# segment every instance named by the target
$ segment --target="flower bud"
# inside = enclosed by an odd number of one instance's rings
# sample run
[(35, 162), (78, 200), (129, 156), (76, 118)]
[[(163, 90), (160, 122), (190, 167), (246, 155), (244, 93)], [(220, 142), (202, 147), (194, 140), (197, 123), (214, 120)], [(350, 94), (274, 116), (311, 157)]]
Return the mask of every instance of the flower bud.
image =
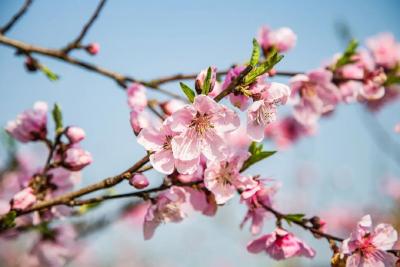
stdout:
[(135, 174), (129, 181), (130, 185), (131, 185), (137, 189), (142, 189), (146, 188), (149, 184), (149, 182), (147, 178), (142, 174)]
[(66, 135), (70, 142), (74, 144), (79, 142), (83, 140), (85, 137), (85, 133), (83, 129), (79, 127), (73, 126), (69, 126), (66, 131)]
[(100, 49), (100, 45), (97, 43), (92, 43), (90, 44), (85, 48), (88, 53), (92, 55), (95, 55), (99, 53)]
[(132, 83), (128, 89), (127, 88), (128, 104), (132, 111), (133, 110), (140, 112), (144, 110), (147, 105), (148, 101), (147, 102), (146, 90), (144, 86), (138, 83)]
[(161, 108), (166, 115), (171, 115), (178, 110), (182, 108), (186, 104), (182, 101), (177, 99), (171, 99), (171, 100), (164, 102), (160, 105)]
[(32, 188), (30, 187), (28, 187), (20, 191), (15, 195), (14, 196), (11, 202), (11, 205), (13, 209), (16, 209), (23, 210), (31, 206), (36, 200), (36, 196), (35, 196)]
[[(195, 83), (195, 88), (197, 93), (200, 94), (202, 93), (205, 80), (207, 76), (208, 68), (201, 71), (196, 78)], [(215, 85), (216, 80), (216, 76), (217, 68), (215, 67), (211, 67), (211, 76), (209, 92), (211, 92), (213, 89)]]
[(64, 167), (72, 171), (79, 171), (92, 162), (92, 157), (90, 153), (89, 152), (77, 147), (71, 147), (73, 148), (69, 148), (66, 152), (66, 156), (63, 163)]
[(31, 57), (27, 57), (25, 61), (25, 66), (26, 70), (30, 72), (34, 72), (38, 70), (38, 64), (36, 60)]

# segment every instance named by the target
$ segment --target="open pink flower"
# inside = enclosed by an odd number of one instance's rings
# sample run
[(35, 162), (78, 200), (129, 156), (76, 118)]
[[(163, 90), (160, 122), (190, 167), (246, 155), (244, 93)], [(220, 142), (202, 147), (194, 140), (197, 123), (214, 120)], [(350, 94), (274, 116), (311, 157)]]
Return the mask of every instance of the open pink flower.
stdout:
[(268, 88), (261, 93), (262, 99), (254, 102), (248, 109), (247, 118), (247, 132), (249, 136), (252, 140), (259, 141), (263, 140), (265, 127), (270, 123), (276, 120), (276, 109), (278, 105), (285, 104), (290, 94), (290, 88), (283, 84), (272, 82)]
[(36, 197), (32, 188), (30, 187), (28, 187), (19, 192), (15, 195), (14, 196), (12, 200), (11, 205), (13, 209), (18, 209), (23, 210), (33, 205), (36, 201)]
[(136, 83), (132, 83), (127, 90), (128, 102), (129, 107), (133, 110), (140, 112), (144, 110), (147, 105), (147, 102), (146, 89), (142, 84)]
[(361, 219), (356, 228), (351, 234), (349, 238), (343, 241), (341, 248), (341, 253), (347, 255), (348, 255), (346, 266), (349, 267), (367, 267), (372, 266), (377, 267), (394, 266), (396, 260), (394, 256), (386, 251), (392, 249), (396, 242), (398, 237), (396, 230), (391, 225), (385, 224), (378, 224), (373, 231), (372, 227), (372, 223), (370, 215), (366, 215)]
[(363, 85), (360, 91), (360, 96), (361, 94), (364, 98), (369, 100), (374, 99), (379, 99), (383, 97), (385, 93), (385, 91), (384, 84), (387, 78), (385, 73), (384, 73), (383, 69), (380, 68), (370, 72), (368, 72), (364, 78)]
[(390, 33), (382, 33), (378, 35), (373, 37), (372, 37), (367, 40), (367, 46), (370, 50), (377, 64), (386, 68), (392, 68), (396, 66), (396, 64), (400, 62), (400, 44), (396, 42), (395, 37)]
[(190, 160), (182, 160), (175, 158), (173, 154), (173, 150), (171, 144), (172, 139), (180, 133), (172, 131), (170, 126), (171, 118), (167, 118), (159, 130), (154, 129), (150, 127), (142, 129), (137, 138), (138, 143), (145, 147), (149, 151), (153, 152), (150, 156), (150, 162), (155, 169), (160, 172), (165, 174), (169, 174), (173, 173), (175, 167), (179, 173), (186, 174), (190, 174), (194, 173), (197, 169), (199, 164), (199, 158), (195, 158)]
[(245, 151), (239, 151), (230, 154), (225, 160), (221, 161), (215, 161), (208, 165), (205, 171), (204, 176), (204, 183), (206, 188), (214, 194), (217, 204), (224, 204), (233, 197), (238, 189), (244, 190), (250, 187), (256, 186), (257, 184), (251, 177), (247, 177), (240, 174), (240, 170), (242, 167), (244, 162), (249, 156), (249, 152)]
[(147, 240), (153, 236), (156, 229), (161, 223), (165, 223), (172, 222), (176, 223), (182, 221), (186, 217), (186, 213), (183, 210), (181, 206), (186, 202), (186, 193), (183, 188), (174, 186), (169, 189), (159, 194), (156, 200), (156, 203), (150, 206), (145, 217), (144, 226), (143, 224), (144, 238)]
[(270, 234), (268, 234), (250, 242), (247, 246), (247, 250), (251, 253), (259, 253), (264, 251), (266, 253), (272, 258), (276, 260), (281, 260), (286, 259), (297, 256), (302, 256), (312, 258), (315, 256), (315, 251), (301, 240), (295, 236), (291, 233), (281, 228), (277, 228)]
[(47, 120), (47, 115), (48, 107), (45, 102), (36, 102), (33, 107), (33, 109), (24, 111), (22, 114), (18, 115), (14, 121), (9, 121), (6, 126), (6, 131), (13, 137), (19, 141), (25, 143), (30, 141), (34, 141), (39, 140), (46, 138), (47, 132), (47, 126), (46, 128)]
[(222, 159), (225, 155), (226, 144), (223, 135), (238, 128), (240, 123), (239, 118), (236, 113), (230, 110), (226, 107), (217, 103), (209, 97), (204, 95), (198, 95), (195, 99), (193, 105), (188, 105), (174, 113), (171, 118), (170, 128), (176, 132), (180, 132), (180, 134), (172, 138), (171, 144), (174, 158), (183, 161), (195, 161), (199, 162), (200, 156), (203, 155), (207, 160), (212, 161), (216, 159)]
[(294, 117), (301, 123), (305, 125), (312, 125), (316, 123), (320, 116), (333, 110), (339, 102), (341, 98), (340, 91), (332, 82), (333, 73), (324, 69), (317, 69), (306, 75), (301, 74), (294, 76), (291, 80), (292, 96), (298, 96), (298, 103), (295, 104), (294, 109)]
[(258, 35), (258, 39), (257, 39), (265, 54), (274, 46), (279, 52), (285, 52), (291, 49), (295, 46), (297, 39), (296, 35), (291, 29), (287, 27), (283, 27), (275, 30), (270, 30), (268, 27), (264, 26), (260, 28)]

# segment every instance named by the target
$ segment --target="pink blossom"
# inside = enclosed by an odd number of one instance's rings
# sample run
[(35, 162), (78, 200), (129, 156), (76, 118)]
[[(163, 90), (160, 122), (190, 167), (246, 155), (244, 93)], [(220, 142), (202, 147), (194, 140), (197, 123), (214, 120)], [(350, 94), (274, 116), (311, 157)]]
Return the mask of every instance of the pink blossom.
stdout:
[(86, 50), (89, 54), (94, 55), (98, 54), (100, 50), (100, 45), (97, 43), (90, 43), (87, 47), (86, 45)]
[(52, 190), (51, 195), (54, 196), (60, 195), (70, 190), (77, 184), (80, 182), (80, 173), (74, 173), (70, 171), (60, 167), (58, 168), (54, 168), (47, 172), (48, 178), (49, 183), (54, 186), (54, 190)]
[[(242, 229), (247, 221), (251, 220), (251, 225), (250, 229), (252, 234), (255, 235), (260, 233), (264, 223), (264, 219), (267, 217), (267, 212), (263, 206), (273, 207), (273, 198), (278, 190), (282, 185), (271, 179), (262, 179), (257, 181), (258, 185), (252, 188), (243, 191), (241, 195), (241, 201), (247, 204), (248, 210), (240, 226)], [(266, 187), (266, 182), (271, 183)]]
[(142, 84), (136, 83), (132, 83), (128, 89), (127, 88), (128, 104), (132, 111), (133, 110), (140, 112), (144, 110), (147, 105), (147, 102), (146, 89)]
[(278, 105), (285, 104), (290, 94), (290, 90), (289, 87), (283, 84), (273, 82), (266, 90), (261, 93), (262, 99), (254, 102), (248, 109), (247, 118), (247, 132), (249, 136), (252, 140), (259, 141), (263, 140), (265, 127), (270, 123), (276, 120), (276, 109)]
[(84, 139), (85, 137), (85, 133), (83, 129), (79, 127), (73, 126), (69, 126), (66, 131), (66, 135), (70, 142), (74, 144), (77, 143), (78, 143)]
[(130, 113), (130, 123), (133, 131), (135, 135), (138, 135), (141, 130), (141, 129), (146, 128), (151, 126), (149, 114), (144, 111), (140, 112), (136, 111), (137, 110), (132, 110)]
[(239, 127), (238, 129), (229, 133), (225, 136), (228, 143), (233, 147), (235, 147), (239, 149), (247, 149), (249, 146), (251, 142), (251, 140), (247, 134), (247, 131), (245, 127)]
[(339, 84), (339, 88), (342, 99), (345, 103), (352, 103), (356, 101), (359, 94), (363, 90), (363, 86), (362, 82), (354, 81), (347, 81)]
[(264, 26), (260, 28), (257, 39), (264, 52), (265, 56), (272, 47), (276, 48), (280, 52), (285, 52), (291, 49), (295, 46), (297, 39), (296, 35), (291, 29), (287, 27), (283, 27), (275, 30), (270, 30), (268, 27)]
[(306, 125), (300, 124), (297, 120), (290, 116), (272, 123), (267, 126), (265, 130), (265, 134), (266, 138), (271, 138), (277, 145), (279, 149), (285, 149), (287, 148), (296, 142), (301, 138), (307, 136), (313, 135), (315, 132), (315, 127), (312, 125)]
[(149, 185), (149, 181), (148, 181), (147, 177), (142, 174), (138, 173), (139, 174), (135, 174), (129, 181), (130, 185), (131, 185), (137, 189), (141, 189), (145, 188)]
[(249, 152), (245, 151), (236, 151), (238, 152), (231, 153), (225, 160), (221, 161), (215, 161), (208, 165), (205, 171), (204, 176), (204, 183), (206, 188), (214, 194), (215, 198), (217, 204), (224, 204), (233, 197), (238, 189), (244, 190), (250, 187), (254, 187), (257, 183), (250, 177), (247, 177), (240, 174), (240, 169), (242, 168), (244, 161), (250, 156)]
[(202, 212), (203, 215), (210, 216), (214, 216), (217, 210), (217, 204), (213, 195), (206, 191), (201, 189), (193, 188), (189, 187), (185, 187), (185, 191), (187, 192), (188, 196), (188, 201), (194, 210)]
[(392, 85), (385, 88), (385, 93), (383, 97), (378, 99), (367, 99), (366, 106), (367, 104), (368, 109), (374, 112), (376, 112), (380, 110), (385, 106), (399, 99), (400, 95), (400, 86), (398, 85)]
[(198, 95), (195, 99), (193, 104), (186, 106), (173, 114), (171, 118), (171, 129), (176, 132), (180, 132), (180, 134), (172, 138), (171, 144), (174, 158), (184, 161), (195, 161), (199, 162), (200, 156), (203, 155), (207, 160), (212, 161), (216, 159), (222, 159), (225, 155), (224, 151), (227, 145), (224, 141), (223, 135), (238, 128), (240, 121), (236, 113), (224, 106), (215, 102), (212, 98), (204, 95)]
[(187, 160), (181, 160), (174, 157), (173, 153), (172, 144), (172, 140), (178, 133), (171, 130), (171, 117), (165, 121), (159, 130), (154, 129), (150, 127), (142, 129), (137, 138), (138, 143), (145, 147), (149, 151), (153, 152), (150, 156), (150, 162), (155, 169), (160, 172), (166, 174), (172, 174), (175, 168), (181, 173), (186, 174), (191, 174), (195, 172), (198, 166), (199, 160), (198, 158)]
[(63, 162), (65, 167), (73, 171), (78, 171), (82, 169), (88, 165), (92, 162), (92, 157), (90, 153), (78, 147), (70, 147), (65, 153), (65, 158)]
[(167, 116), (171, 115), (175, 112), (182, 108), (185, 104), (184, 102), (178, 99), (172, 99), (162, 103), (161, 104), (160, 106), (162, 110)]
[(380, 224), (376, 226), (374, 230), (372, 230), (372, 223), (370, 215), (365, 215), (360, 221), (357, 226), (356, 230), (351, 233), (350, 237), (342, 242), (341, 251), (342, 254), (348, 255), (346, 266), (349, 267), (361, 267), (374, 266), (379, 267), (390, 266), (394, 266), (395, 262), (395, 256), (385, 251), (392, 249), (398, 238), (396, 230), (391, 225), (385, 224)]
[(394, 128), (395, 133), (396, 133), (400, 134), (400, 123), (397, 123)]
[(400, 44), (396, 42), (395, 37), (390, 33), (382, 33), (378, 35), (373, 37), (372, 37), (367, 40), (367, 46), (370, 50), (377, 64), (386, 68), (391, 68), (395, 67), (400, 60)]
[(367, 99), (379, 99), (383, 97), (385, 93), (384, 82), (385, 82), (387, 78), (385, 73), (384, 73), (383, 69), (377, 69), (373, 71), (368, 73), (364, 79), (363, 86), (360, 91), (360, 95)]
[(5, 214), (9, 212), (10, 210), (10, 205), (8, 201), (5, 201), (0, 199), (0, 216)]
[(294, 76), (291, 80), (292, 96), (295, 98), (298, 93), (298, 101), (294, 107), (294, 117), (301, 123), (305, 125), (312, 125), (316, 123), (320, 116), (329, 112), (332, 111), (339, 102), (341, 98), (339, 89), (332, 83), (333, 73), (324, 69), (317, 69), (306, 75), (301, 74)]
[[(195, 87), (197, 92), (200, 93), (201, 93), (204, 85), (204, 82), (206, 78), (208, 70), (208, 68), (203, 70), (197, 75), (197, 76), (195, 80)], [(212, 92), (216, 82), (217, 70), (217, 68), (213, 66), (209, 68), (211, 68), (211, 74), (210, 87), (209, 92)]]
[(175, 223), (182, 221), (186, 216), (186, 214), (183, 210), (181, 206), (186, 202), (186, 194), (183, 188), (174, 186), (169, 189), (163, 192), (158, 195), (155, 203), (150, 206), (145, 217), (143, 228), (144, 234), (144, 238), (147, 240), (152, 238), (157, 227), (162, 223), (174, 222)]
[(44, 102), (36, 102), (33, 107), (33, 109), (24, 111), (22, 114), (18, 115), (14, 121), (9, 121), (6, 127), (6, 131), (16, 139), (21, 142), (25, 143), (29, 141), (34, 141), (46, 138), (47, 132), (47, 126), (46, 128), (48, 105)]
[[(230, 94), (229, 95), (229, 99), (232, 104), (233, 105), (243, 111), (244, 110), (248, 107), (250, 99), (249, 97), (242, 94), (232, 93)], [(235, 80), (245, 68), (244, 66), (235, 66), (229, 70), (222, 85), (222, 91), (226, 89), (231, 83), (231, 82)]]
[(291, 233), (281, 228), (277, 228), (270, 234), (268, 234), (250, 242), (247, 246), (247, 250), (251, 253), (259, 253), (263, 251), (269, 255), (272, 258), (276, 260), (281, 260), (286, 259), (297, 256), (302, 256), (312, 258), (315, 256), (315, 251), (301, 240), (295, 236)]
[(26, 188), (14, 195), (13, 200), (12, 198), (11, 205), (14, 210), (15, 209), (23, 210), (33, 205), (36, 201), (36, 197), (32, 188), (30, 187), (28, 187)]

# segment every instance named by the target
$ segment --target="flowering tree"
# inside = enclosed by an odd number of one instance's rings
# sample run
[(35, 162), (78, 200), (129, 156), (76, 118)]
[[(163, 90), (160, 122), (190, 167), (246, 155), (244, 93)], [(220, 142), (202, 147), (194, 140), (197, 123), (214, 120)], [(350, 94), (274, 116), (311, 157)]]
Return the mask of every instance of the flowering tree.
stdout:
[[(296, 43), (296, 34), (289, 28), (271, 29), (265, 26), (260, 29), (247, 62), (236, 64), (227, 70), (219, 71), (213, 65), (197, 74), (180, 74), (145, 81), (118, 73), (74, 57), (72, 52), (83, 49), (93, 56), (100, 52), (100, 45), (96, 43), (84, 44), (84, 38), (104, 6), (105, 0), (100, 1), (98, 7), (76, 38), (60, 49), (51, 49), (32, 45), (7, 37), (7, 33), (28, 9), (33, 1), (27, 0), (21, 9), (0, 31), (0, 44), (16, 49), (16, 54), (25, 58), (25, 68), (32, 72), (41, 72), (52, 81), (60, 78), (35, 56), (40, 55), (54, 58), (71, 65), (89, 70), (112, 79), (126, 91), (132, 129), (137, 141), (143, 148), (143, 157), (123, 172), (82, 188), (74, 189), (80, 171), (92, 162), (92, 155), (81, 146), (81, 141), (86, 138), (84, 129), (76, 126), (64, 125), (62, 112), (58, 103), (50, 110), (54, 128), (54, 136), (50, 134), (48, 103), (38, 102), (9, 122), (4, 128), (11, 138), (21, 143), (40, 142), (48, 148), (47, 159), (40, 169), (33, 169), (10, 149), (10, 161), (0, 173), (0, 237), (13, 238), (35, 230), (39, 235), (29, 253), (22, 261), (24, 266), (64, 266), (77, 252), (76, 237), (80, 228), (70, 220), (59, 220), (66, 217), (83, 216), (106, 201), (124, 198), (135, 198), (141, 200), (133, 208), (147, 202), (143, 226), (144, 239), (151, 239), (162, 223), (181, 222), (193, 211), (211, 217), (236, 195), (247, 209), (240, 227), (250, 224), (250, 233), (256, 236), (247, 246), (248, 252), (256, 254), (263, 252), (275, 260), (283, 260), (294, 257), (314, 258), (315, 250), (290, 231), (291, 227), (298, 226), (316, 238), (328, 241), (333, 255), (330, 261), (333, 266), (396, 266), (400, 253), (395, 247), (398, 238), (396, 230), (390, 225), (382, 223), (373, 228), (370, 215), (362, 217), (348, 238), (332, 235), (325, 230), (330, 221), (301, 213), (284, 213), (274, 208), (274, 196), (280, 185), (278, 181), (247, 171), (252, 166), (268, 158), (277, 152), (264, 150), (262, 143), (264, 139), (272, 139), (279, 148), (286, 148), (300, 139), (315, 134), (319, 121), (334, 111), (340, 103), (365, 105), (372, 112), (397, 99), (400, 94), (400, 46), (391, 34), (386, 33), (370, 38), (363, 49), (354, 39), (350, 42), (344, 52), (334, 55), (328, 63), (306, 72), (279, 72), (279, 63), (283, 57)], [(164, 90), (161, 86), (167, 82), (194, 80), (194, 84), (180, 82), (181, 94)], [(132, 187), (132, 192), (123, 194), (110, 193), (108, 189), (123, 182)], [(163, 183), (159, 186), (148, 180), (145, 173), (152, 170), (164, 176)], [(148, 89), (167, 95), (170, 99), (162, 102), (146, 98)], [(282, 118), (276, 114), (282, 105), (290, 106), (291, 114)], [(272, 81), (275, 76), (291, 76), (289, 85)], [(275, 220), (277, 226), (272, 231), (263, 228), (264, 220)], [(98, 191), (98, 196), (87, 196)]]

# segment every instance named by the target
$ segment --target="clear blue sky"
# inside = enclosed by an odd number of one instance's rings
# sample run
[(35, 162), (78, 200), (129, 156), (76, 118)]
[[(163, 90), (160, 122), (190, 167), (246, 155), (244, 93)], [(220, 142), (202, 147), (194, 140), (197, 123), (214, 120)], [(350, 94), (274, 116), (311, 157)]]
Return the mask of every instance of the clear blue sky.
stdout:
[[(233, 63), (245, 60), (250, 52), (252, 39), (260, 25), (267, 24), (273, 27), (289, 26), (298, 34), (298, 44), (279, 65), (278, 69), (303, 71), (314, 68), (344, 47), (335, 33), (335, 23), (342, 20), (350, 25), (354, 37), (362, 41), (368, 36), (384, 31), (391, 31), (400, 40), (400, 2), (395, 0), (387, 1), (362, 0), (348, 1), (161, 1), (120, 1), (108, 1), (99, 19), (86, 37), (87, 42), (95, 41), (101, 43), (101, 53), (94, 58), (80, 52), (76, 55), (109, 68), (144, 79), (182, 72), (196, 72), (210, 65), (225, 68)], [(284, 186), (278, 197), (284, 210), (296, 212), (296, 203), (303, 201), (308, 205), (300, 210), (316, 214), (335, 204), (351, 202), (360, 206), (384, 200), (377, 192), (380, 177), (385, 174), (400, 175), (400, 168), (378, 148), (362, 121), (362, 109), (359, 105), (343, 106), (332, 117), (323, 121), (318, 136), (304, 140), (291, 149), (280, 153), (252, 170), (282, 180)], [(43, 75), (26, 73), (23, 67), (23, 59), (15, 57), (13, 50), (0, 46), (0, 124), (2, 125), (38, 100), (60, 103), (64, 111), (65, 123), (82, 126), (88, 134), (84, 146), (94, 155), (94, 163), (84, 171), (83, 185), (116, 173), (131, 164), (145, 152), (137, 145), (129, 124), (129, 113), (124, 92), (112, 81), (92, 73), (44, 57), (41, 61), (61, 76), (61, 80), (51, 84)], [(92, 238), (96, 243), (95, 247), (110, 263), (113, 258), (108, 256), (118, 254), (114, 244), (123, 240), (127, 251), (132, 250), (134, 255), (144, 255), (150, 264), (161, 263), (165, 266), (220, 266), (223, 262), (233, 266), (265, 266), (268, 257), (248, 255), (244, 248), (251, 235), (246, 231), (239, 232), (238, 226), (244, 212), (234, 201), (222, 209), (215, 220), (196, 216), (181, 224), (161, 227), (152, 241), (143, 242), (140, 230), (132, 229), (127, 233), (116, 227)], [(10, 37), (40, 45), (57, 48), (74, 38), (96, 6), (98, 1), (57, 1), (44, 0), (35, 2), (31, 10), (9, 33)], [(305, 166), (311, 166), (316, 177), (307, 194), (296, 189), (296, 173)], [(400, 104), (394, 104), (378, 114), (378, 119), (389, 132), (400, 119)], [(0, 2), (0, 24), (5, 23), (23, 2), (9, 0)], [(321, 254), (329, 250), (323, 241), (312, 242)], [(114, 202), (103, 209), (113, 211), (119, 204)], [(177, 84), (170, 84), (166, 88), (178, 92)], [(335, 186), (338, 179), (348, 186)], [(398, 135), (389, 134), (400, 141)], [(123, 185), (118, 190), (128, 190)], [(150, 91), (150, 97), (157, 96)], [(304, 232), (303, 238), (310, 237)]]

